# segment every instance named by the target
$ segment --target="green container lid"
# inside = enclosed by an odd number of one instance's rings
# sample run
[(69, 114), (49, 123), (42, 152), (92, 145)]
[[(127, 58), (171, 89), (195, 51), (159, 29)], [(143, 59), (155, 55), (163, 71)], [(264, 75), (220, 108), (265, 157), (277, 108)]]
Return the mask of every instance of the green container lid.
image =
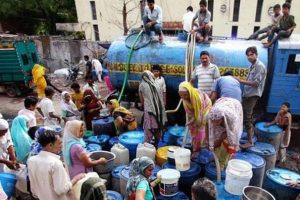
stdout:
[(84, 134), (84, 137), (87, 138), (94, 135), (93, 133), (94, 132), (90, 130), (86, 130)]

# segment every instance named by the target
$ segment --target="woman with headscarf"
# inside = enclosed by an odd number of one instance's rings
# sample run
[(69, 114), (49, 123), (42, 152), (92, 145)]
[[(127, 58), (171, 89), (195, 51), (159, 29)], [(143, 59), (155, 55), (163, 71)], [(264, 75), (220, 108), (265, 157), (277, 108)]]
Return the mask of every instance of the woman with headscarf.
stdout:
[(37, 88), (38, 97), (41, 98), (45, 97), (45, 88), (47, 87), (47, 83), (45, 77), (45, 68), (42, 66), (36, 63), (32, 69), (33, 81)]
[(82, 138), (83, 138), (84, 134), (84, 123), (81, 121), (77, 120), (67, 121), (64, 131), (63, 140), (63, 152), (64, 160), (68, 167), (71, 179), (75, 176), (81, 173), (85, 173), (93, 171), (92, 167), (99, 164), (106, 164), (107, 160), (104, 158), (100, 158), (97, 160), (92, 160), (88, 155), (85, 149), (85, 143)]
[(15, 151), (13, 143), (11, 137), (9, 129), (9, 125), (7, 121), (3, 119), (0, 119), (0, 172), (3, 172), (3, 168), (5, 164), (9, 169), (15, 169), (19, 168), (19, 165), (16, 159)]
[(68, 121), (74, 120), (76, 119), (80, 119), (80, 113), (77, 108), (77, 107), (73, 102), (70, 95), (67, 91), (63, 91), (61, 95), (61, 109), (62, 115), (61, 115), (65, 123)]
[(221, 170), (225, 168), (228, 162), (233, 156), (239, 148), (239, 141), (241, 137), (241, 134), (243, 130), (243, 112), (241, 103), (235, 99), (226, 97), (222, 97), (216, 101), (211, 110), (208, 117), (209, 119), (209, 143), (210, 149), (214, 149), (215, 152), (219, 160)]
[(114, 122), (117, 129), (119, 133), (135, 130), (137, 128), (137, 124), (136, 119), (132, 112), (129, 111), (125, 108), (120, 106), (118, 100), (116, 99), (112, 99), (107, 102), (107, 106), (115, 120)]
[(141, 102), (144, 108), (144, 117), (143, 128), (145, 133), (144, 142), (150, 143), (154, 135), (154, 137), (156, 147), (161, 137), (164, 126), (167, 120), (164, 103), (163, 98), (163, 93), (162, 91), (155, 81), (155, 78), (152, 72), (146, 70), (142, 75), (142, 79), (141, 83), (139, 87), (139, 94)]
[(160, 176), (154, 181), (150, 183), (150, 179), (149, 179), (152, 174), (153, 170), (155, 166), (154, 161), (148, 157), (144, 156), (144, 157), (134, 159), (131, 163), (130, 166), (129, 173), (129, 177), (130, 177), (127, 183), (128, 200), (153, 200), (155, 196), (152, 188), (159, 184), (161, 180)]
[(84, 92), (83, 97), (83, 104), (84, 106), (83, 111), (83, 115), (87, 131), (88, 130), (92, 130), (92, 122), (93, 118), (98, 117), (100, 113), (100, 110), (102, 107), (101, 103), (99, 101), (95, 95), (92, 90), (88, 89), (87, 88)]
[(28, 134), (28, 119), (27, 117), (23, 115), (20, 115), (13, 119), (11, 130), (11, 135), (15, 148), (17, 157), (17, 161), (18, 160), (24, 164), (26, 164), (31, 148), (33, 141)]
[(195, 158), (199, 155), (200, 150), (206, 136), (206, 131), (207, 116), (210, 110), (212, 105), (211, 101), (208, 96), (208, 95), (195, 88), (188, 82), (182, 82), (179, 86), (179, 95), (183, 101), (184, 108), (188, 116), (188, 121), (186, 125), (191, 133), (192, 141), (193, 153), (192, 157)]

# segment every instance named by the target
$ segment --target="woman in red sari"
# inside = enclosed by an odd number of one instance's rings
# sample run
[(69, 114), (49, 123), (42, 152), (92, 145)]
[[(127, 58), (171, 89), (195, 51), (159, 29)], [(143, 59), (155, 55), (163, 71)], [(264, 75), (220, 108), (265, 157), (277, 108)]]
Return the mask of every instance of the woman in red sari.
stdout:
[(83, 113), (83, 117), (86, 125), (86, 129), (88, 130), (92, 130), (92, 119), (93, 121), (94, 117), (98, 117), (100, 113), (100, 110), (102, 107), (101, 103), (90, 89), (86, 89), (84, 92), (83, 97), (83, 102), (82, 102), (84, 106)]

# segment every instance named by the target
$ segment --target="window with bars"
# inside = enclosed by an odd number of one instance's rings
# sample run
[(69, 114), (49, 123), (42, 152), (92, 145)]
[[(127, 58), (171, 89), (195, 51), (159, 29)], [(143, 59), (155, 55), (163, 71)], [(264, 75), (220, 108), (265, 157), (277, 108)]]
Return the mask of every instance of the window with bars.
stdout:
[(260, 22), (261, 20), (262, 10), (263, 4), (263, 0), (257, 0), (256, 14), (255, 18), (255, 22)]
[(93, 25), (94, 33), (96, 42), (97, 41), (99, 41), (100, 40), (99, 33), (98, 25)]
[(239, 16), (240, 6), (240, 0), (234, 0), (234, 4), (233, 17), (233, 21), (236, 22), (239, 20)]
[(91, 8), (92, 18), (93, 20), (97, 20), (96, 8), (95, 1), (90, 1)]

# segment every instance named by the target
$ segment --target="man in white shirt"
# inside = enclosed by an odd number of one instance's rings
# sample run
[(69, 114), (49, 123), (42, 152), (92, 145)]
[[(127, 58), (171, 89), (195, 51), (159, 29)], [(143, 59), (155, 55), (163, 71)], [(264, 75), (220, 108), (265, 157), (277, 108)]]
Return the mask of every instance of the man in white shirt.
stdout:
[(44, 126), (47, 126), (53, 128), (57, 127), (61, 122), (61, 118), (57, 115), (54, 114), (54, 111), (55, 112), (53, 103), (52, 98), (54, 94), (54, 89), (53, 91), (52, 87), (47, 86), (45, 89), (45, 94), (46, 96), (42, 99), (40, 103), (38, 104), (37, 109), (44, 119)]
[(35, 110), (37, 106), (38, 102), (38, 98), (37, 98), (33, 96), (29, 96), (25, 98), (24, 102), (24, 106), (25, 108), (20, 110), (18, 113), (18, 115), (23, 115), (27, 117), (29, 121), (28, 120), (29, 126), (29, 128), (36, 126), (37, 124), (35, 113)]
[(191, 84), (197, 77), (198, 81), (198, 89), (210, 96), (211, 92), (212, 84), (213, 86), (214, 81), (220, 77), (220, 75), (218, 67), (214, 64), (210, 63), (210, 57), (209, 52), (205, 51), (202, 51), (200, 54), (200, 58), (201, 64), (197, 66), (196, 67), (193, 72), (191, 78)]
[(77, 183), (81, 179), (86, 175), (82, 174), (75, 176), (71, 181), (64, 167), (59, 155), (62, 149), (62, 141), (60, 135), (51, 130), (47, 130), (38, 136), (38, 142), (42, 145), (43, 149), (38, 155), (30, 157), (28, 160), (28, 171), (32, 195), (40, 200), (71, 200), (71, 194), (73, 185)]
[(189, 32), (191, 31), (193, 26), (192, 22), (195, 15), (193, 12), (193, 8), (192, 6), (188, 6), (187, 8), (187, 12), (183, 15), (183, 19), (182, 21), (183, 25), (183, 29), (185, 32)]
[(102, 82), (102, 78), (101, 75), (102, 77), (102, 72), (103, 70), (102, 65), (98, 59), (92, 59), (92, 67), (94, 68), (98, 78), (99, 83), (100, 82)]
[(147, 0), (147, 5), (145, 8), (144, 12), (143, 21), (146, 33), (149, 35), (151, 35), (151, 31), (153, 31), (157, 34), (159, 35), (159, 41), (161, 42), (163, 41), (162, 24), (162, 12), (161, 8), (157, 5), (156, 5), (154, 0)]
[[(272, 24), (264, 28), (260, 29), (254, 33), (250, 36), (249, 36), (248, 40), (255, 39), (261, 40), (266, 38), (270, 35), (271, 31), (274, 27), (278, 27), (279, 26), (279, 22), (282, 17), (283, 16), (281, 12), (281, 8), (280, 4), (277, 4), (273, 6), (273, 15), (272, 13), (271, 18)], [(259, 37), (260, 34), (263, 34), (262, 36)], [(266, 33), (264, 34), (262, 33)]]

